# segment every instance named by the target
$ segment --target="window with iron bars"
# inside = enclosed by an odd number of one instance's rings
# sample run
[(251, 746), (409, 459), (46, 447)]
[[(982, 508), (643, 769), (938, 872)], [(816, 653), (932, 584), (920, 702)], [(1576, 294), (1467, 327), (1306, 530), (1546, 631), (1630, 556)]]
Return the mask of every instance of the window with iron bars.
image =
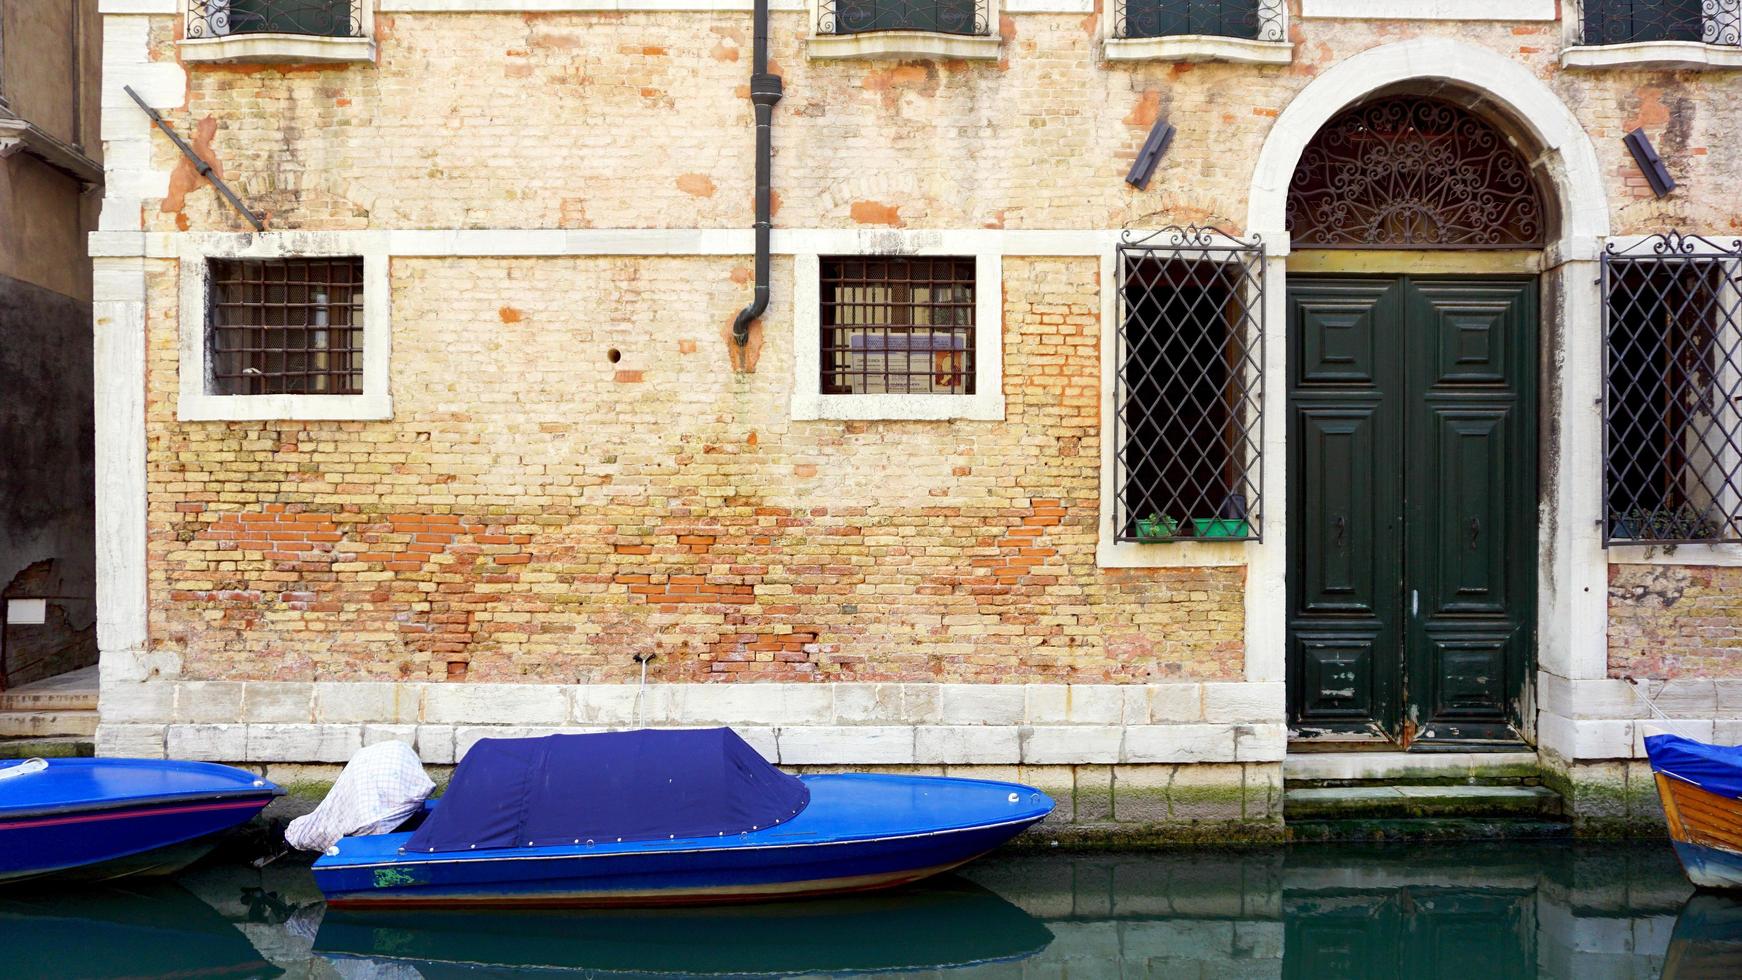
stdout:
[(186, 36), (191, 39), (270, 33), (328, 37), (361, 37), (363, 32), (360, 4), (369, 0), (189, 0)]
[(822, 35), (847, 35), (885, 31), (916, 31), (973, 36), (990, 34), (989, 0), (821, 0), (818, 10), (818, 33)]
[(821, 390), (823, 394), (975, 394), (975, 258), (941, 257), (824, 256), (820, 258), (821, 352)]
[(1742, 541), (1742, 240), (1721, 243), (1673, 232), (1624, 248), (1608, 247), (1602, 256), (1606, 369), (1604, 542), (1674, 544)]
[(363, 392), (363, 259), (356, 257), (210, 260), (207, 331), (209, 393), (219, 395), (325, 394), (352, 395)]
[(1115, 0), (1113, 36), (1119, 38), (1150, 38), (1195, 35), (1204, 35), (1267, 41), (1281, 41), (1285, 39), (1286, 6), (1284, 0)]
[(1128, 234), (1118, 249), (1119, 314), (1115, 368), (1114, 445), (1115, 449), (1114, 528), (1119, 541), (1162, 542), (1190, 539), (1261, 540), (1263, 354), (1265, 321), (1263, 244), (1233, 239), (1205, 228), (1172, 228), (1136, 239)]
[(1732, 46), (1742, 45), (1742, 0), (1583, 0), (1583, 11), (1579, 23), (1580, 43), (1586, 45), (1610, 45), (1670, 41), (1683, 41)]

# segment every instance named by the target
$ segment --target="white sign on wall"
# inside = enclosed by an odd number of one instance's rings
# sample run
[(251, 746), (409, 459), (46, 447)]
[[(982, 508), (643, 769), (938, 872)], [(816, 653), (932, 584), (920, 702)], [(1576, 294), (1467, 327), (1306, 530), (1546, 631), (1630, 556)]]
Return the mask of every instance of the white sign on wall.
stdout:
[(40, 625), (46, 623), (46, 599), (11, 599), (7, 601), (6, 625)]

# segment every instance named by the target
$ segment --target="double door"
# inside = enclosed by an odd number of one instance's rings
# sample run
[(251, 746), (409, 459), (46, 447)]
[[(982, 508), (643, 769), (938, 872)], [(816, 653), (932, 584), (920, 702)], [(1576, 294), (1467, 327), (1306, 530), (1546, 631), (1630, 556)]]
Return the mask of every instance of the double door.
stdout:
[(1291, 727), (1296, 740), (1381, 742), (1403, 745), (1517, 742), (1521, 737), (1525, 675), (1534, 658), (1537, 281), (1533, 278), (1291, 278), (1289, 288), (1288, 690)]

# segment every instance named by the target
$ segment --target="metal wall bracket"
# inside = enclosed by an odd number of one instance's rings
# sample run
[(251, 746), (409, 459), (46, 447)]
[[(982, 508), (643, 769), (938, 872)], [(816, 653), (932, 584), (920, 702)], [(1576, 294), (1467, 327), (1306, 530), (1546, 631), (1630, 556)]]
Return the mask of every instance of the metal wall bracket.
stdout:
[(1677, 187), (1677, 183), (1669, 173), (1665, 164), (1642, 129), (1635, 129), (1622, 139), (1657, 198), (1663, 198)]
[(1158, 118), (1147, 137), (1124, 181), (1140, 190), (1146, 189), (1157, 166), (1171, 144), (1176, 132), (1175, 127), (1168, 123), (1165, 118)]
[(151, 107), (129, 86), (123, 86), (124, 90), (150, 118), (154, 125), (165, 133), (175, 145), (195, 166), (198, 173), (214, 186), (232, 207), (249, 222), (256, 231), (265, 231), (264, 217), (246, 206), (223, 180), (215, 174), (213, 167), (195, 152), (193, 148), (166, 122), (158, 111)]

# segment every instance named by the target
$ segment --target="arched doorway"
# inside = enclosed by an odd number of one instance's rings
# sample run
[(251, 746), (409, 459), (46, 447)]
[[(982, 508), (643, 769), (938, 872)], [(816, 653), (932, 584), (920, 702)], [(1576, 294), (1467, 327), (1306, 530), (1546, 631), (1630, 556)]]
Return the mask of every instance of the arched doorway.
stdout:
[(1296, 740), (1422, 745), (1518, 744), (1527, 737), (1526, 690), (1535, 659), (1537, 580), (1537, 374), (1542, 252), (1557, 222), (1551, 183), (1524, 139), (1445, 84), (1402, 83), (1344, 108), (1325, 121), (1301, 151), (1286, 189), (1285, 212), (1292, 248), (1288, 274), (1287, 671), (1289, 722)]

